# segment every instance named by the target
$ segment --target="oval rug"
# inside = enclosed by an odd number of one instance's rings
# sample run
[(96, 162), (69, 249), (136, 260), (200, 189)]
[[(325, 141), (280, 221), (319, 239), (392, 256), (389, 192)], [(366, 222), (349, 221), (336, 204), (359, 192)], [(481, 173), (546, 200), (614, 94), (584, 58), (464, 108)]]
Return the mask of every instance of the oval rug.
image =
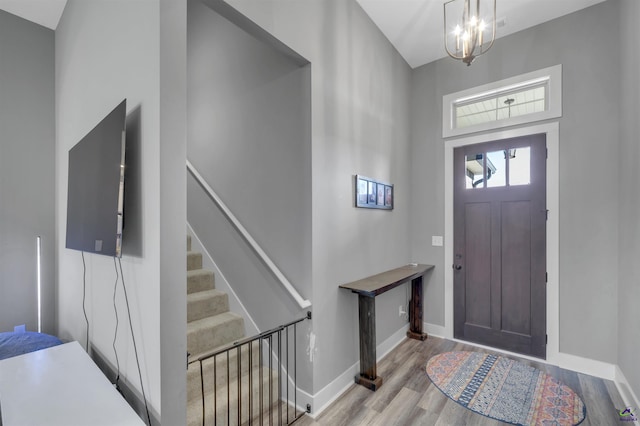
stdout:
[(578, 395), (570, 388), (551, 376), (531, 366), (500, 356), (475, 352), (446, 352), (430, 358), (426, 367), (427, 374), (436, 387), (448, 397), (463, 406), (479, 414), (508, 423), (519, 425), (579, 425), (586, 417), (586, 407)]

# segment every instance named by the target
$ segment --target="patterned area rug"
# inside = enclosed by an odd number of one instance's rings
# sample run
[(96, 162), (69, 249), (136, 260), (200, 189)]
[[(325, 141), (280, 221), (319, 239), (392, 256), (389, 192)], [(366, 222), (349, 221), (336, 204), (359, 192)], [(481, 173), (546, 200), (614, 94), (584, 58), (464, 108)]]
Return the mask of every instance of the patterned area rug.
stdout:
[(572, 389), (538, 369), (504, 357), (476, 352), (448, 352), (432, 357), (427, 363), (426, 372), (433, 383), (448, 397), (472, 411), (491, 418), (516, 425), (578, 425), (586, 418), (586, 408), (582, 400)]

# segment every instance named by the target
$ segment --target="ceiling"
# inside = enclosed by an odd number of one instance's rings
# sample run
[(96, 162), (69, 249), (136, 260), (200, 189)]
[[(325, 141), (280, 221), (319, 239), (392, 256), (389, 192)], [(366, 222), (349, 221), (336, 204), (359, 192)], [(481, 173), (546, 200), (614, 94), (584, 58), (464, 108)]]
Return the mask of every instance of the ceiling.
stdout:
[[(446, 56), (443, 38), (443, 5), (445, 0), (356, 0), (412, 68), (428, 63)], [(497, 38), (505, 36), (599, 3), (606, 0), (497, 0)], [(481, 0), (486, 2), (491, 0)]]
[(55, 30), (57, 26), (67, 1), (68, 0), (0, 0), (0, 9), (48, 28)]
[[(428, 63), (446, 56), (443, 45), (443, 0), (356, 0), (412, 68)], [(605, 0), (497, 0), (498, 38), (505, 36), (593, 5)], [(0, 0), (0, 9), (55, 30), (68, 0)]]

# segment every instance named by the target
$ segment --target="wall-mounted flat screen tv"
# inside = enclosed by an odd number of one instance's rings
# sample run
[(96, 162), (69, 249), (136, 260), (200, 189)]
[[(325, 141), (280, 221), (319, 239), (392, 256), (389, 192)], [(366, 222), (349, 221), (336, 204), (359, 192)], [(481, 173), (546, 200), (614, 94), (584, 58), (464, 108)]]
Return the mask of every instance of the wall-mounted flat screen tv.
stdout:
[(121, 257), (123, 216), (125, 147), (126, 109), (126, 98), (103, 119), (69, 151), (66, 248), (112, 256)]

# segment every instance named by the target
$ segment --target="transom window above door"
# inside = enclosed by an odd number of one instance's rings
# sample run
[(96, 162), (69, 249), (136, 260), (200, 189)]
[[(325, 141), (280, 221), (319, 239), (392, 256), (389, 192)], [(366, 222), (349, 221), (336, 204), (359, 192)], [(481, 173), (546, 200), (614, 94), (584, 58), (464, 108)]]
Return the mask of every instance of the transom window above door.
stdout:
[(470, 101), (457, 103), (454, 107), (455, 109), (455, 124), (457, 128), (462, 128), (489, 122), (503, 120), (514, 117), (545, 111), (548, 87), (547, 81), (542, 81), (532, 87), (529, 87), (509, 93), (499, 94), (480, 99), (474, 99)]
[(561, 93), (561, 64), (551, 67), (447, 95), (443, 97), (443, 138), (516, 125), (558, 117), (562, 116)]

